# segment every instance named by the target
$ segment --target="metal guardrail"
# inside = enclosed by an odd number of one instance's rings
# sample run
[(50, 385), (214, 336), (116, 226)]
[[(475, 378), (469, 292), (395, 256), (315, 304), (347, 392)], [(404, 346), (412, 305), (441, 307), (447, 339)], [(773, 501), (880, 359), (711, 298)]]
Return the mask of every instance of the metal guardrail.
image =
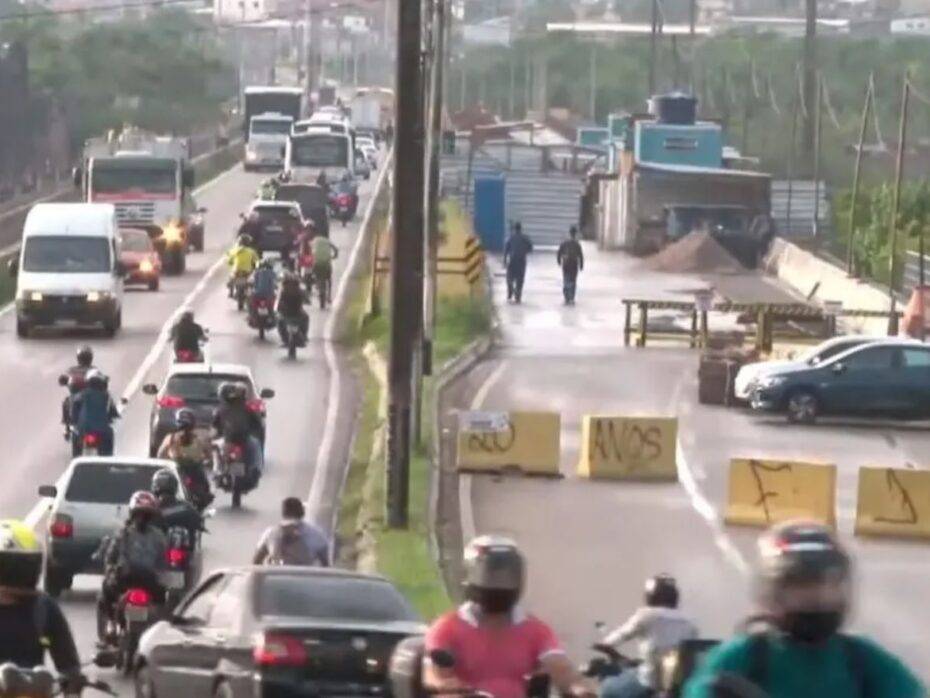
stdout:
[[(709, 334), (708, 315), (714, 313), (748, 315), (754, 317), (756, 326), (755, 349), (762, 351), (771, 351), (774, 338), (799, 340), (824, 338), (836, 335), (836, 321), (837, 317), (887, 318), (892, 314), (888, 311), (841, 308), (828, 312), (824, 309), (802, 304), (769, 304), (720, 302), (705, 308), (699, 308), (696, 302), (638, 299), (622, 299), (625, 308), (624, 321), (624, 346), (630, 346), (631, 338), (636, 334), (635, 346), (645, 347), (650, 333), (654, 338), (671, 339), (687, 339), (691, 348), (707, 346)], [(651, 332), (648, 328), (649, 310), (673, 310), (690, 314), (690, 325), (689, 329), (669, 328)], [(802, 332), (796, 327), (792, 330), (776, 328), (775, 321), (813, 324), (818, 333)], [(633, 307), (638, 309), (638, 323), (633, 324)], [(902, 317), (902, 312), (894, 312), (898, 318)]]

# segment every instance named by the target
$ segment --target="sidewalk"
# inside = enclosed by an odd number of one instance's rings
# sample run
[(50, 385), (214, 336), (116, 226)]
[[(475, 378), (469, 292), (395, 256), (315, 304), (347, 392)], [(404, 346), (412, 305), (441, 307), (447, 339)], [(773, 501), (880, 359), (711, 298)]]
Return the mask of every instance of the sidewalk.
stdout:
[[(667, 572), (678, 577), (685, 610), (694, 616), (704, 636), (728, 636), (751, 609), (749, 572), (758, 530), (723, 527), (719, 519), (725, 506), (729, 458), (737, 456), (816, 458), (838, 464), (840, 532), (851, 539), (857, 468), (867, 463), (896, 465), (921, 456), (927, 440), (919, 434), (897, 433), (889, 440), (879, 432), (823, 425), (796, 435), (779, 419), (764, 419), (747, 411), (700, 405), (697, 401), (697, 352), (684, 345), (641, 348), (623, 348), (623, 298), (693, 300), (694, 290), (715, 286), (718, 295), (772, 302), (792, 297), (771, 281), (752, 274), (712, 277), (656, 273), (622, 252), (601, 252), (585, 242), (586, 265), (578, 280), (577, 306), (564, 307), (555, 252), (540, 251), (531, 256), (522, 305), (508, 304), (500, 260), (490, 260), (501, 336), (489, 355), (468, 374), (450, 386), (443, 399), (444, 426), (451, 427), (453, 410), (545, 410), (562, 414), (561, 480), (455, 474), (448, 444), (443, 447), (443, 499), (454, 489), (462, 538), (491, 531), (515, 537), (529, 558), (528, 608), (552, 622), (574, 660), (584, 659), (595, 636), (594, 622), (619, 623), (641, 602), (643, 580), (654, 573)], [(592, 481), (576, 476), (582, 418), (585, 414), (678, 416), (678, 484)], [(861, 594), (869, 593), (869, 604), (859, 603), (859, 628), (873, 632), (912, 660), (926, 650), (925, 623), (914, 626), (913, 609), (922, 608), (917, 590), (906, 600), (895, 578), (903, 566), (923, 572), (929, 567), (917, 546), (850, 540), (862, 571)], [(441, 517), (454, 518), (453, 508), (447, 507)], [(456, 552), (446, 545), (445, 556), (453, 560)]]

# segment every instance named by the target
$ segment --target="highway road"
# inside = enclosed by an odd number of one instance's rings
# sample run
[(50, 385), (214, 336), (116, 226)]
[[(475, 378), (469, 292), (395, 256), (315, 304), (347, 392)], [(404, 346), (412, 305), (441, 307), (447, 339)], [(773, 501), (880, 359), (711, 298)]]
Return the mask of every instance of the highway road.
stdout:
[[(761, 417), (746, 410), (700, 405), (697, 400), (697, 352), (672, 347), (622, 348), (622, 297), (660, 297), (704, 285), (701, 278), (652, 274), (624, 256), (586, 249), (587, 265), (580, 278), (578, 306), (563, 308), (557, 266), (543, 252), (530, 265), (523, 305), (507, 305), (501, 279), (494, 284), (503, 335), (490, 356), (450, 389), (444, 409), (551, 410), (562, 414), (562, 480), (463, 476), (459, 488), (463, 534), (497, 532), (515, 537), (529, 556), (528, 607), (553, 622), (575, 659), (585, 658), (596, 635), (594, 622), (620, 623), (640, 604), (644, 578), (665, 571), (679, 578), (685, 609), (696, 618), (705, 636), (726, 637), (752, 609), (749, 573), (758, 529), (726, 527), (721, 522), (726, 502), (729, 458), (736, 456), (791, 458), (836, 463), (838, 470), (838, 527), (855, 558), (857, 579), (852, 630), (869, 633), (904, 657), (928, 679), (926, 659), (930, 650), (930, 617), (924, 581), (930, 573), (926, 544), (892, 540), (864, 540), (852, 536), (858, 467), (868, 465), (927, 467), (928, 425), (824, 423), (812, 427), (788, 426), (782, 417)], [(657, 484), (591, 481), (575, 476), (581, 437), (581, 417), (586, 414), (679, 416), (678, 464), (682, 482)], [(760, 283), (743, 276), (741, 284)]]
[[(234, 239), (239, 213), (245, 210), (264, 174), (246, 174), (238, 167), (206, 185), (197, 198), (206, 209), (206, 252), (189, 256), (188, 270), (183, 276), (163, 279), (160, 293), (128, 291), (123, 314), (124, 328), (114, 340), (62, 333), (19, 341), (14, 333), (14, 314), (7, 308), (0, 319), (0, 362), (6, 368), (0, 387), (0, 401), (7, 406), (0, 430), (0, 452), (19, 454), (6, 462), (0, 507), (5, 516), (26, 517), (41, 530), (44, 507), (35, 494), (38, 484), (54, 483), (68, 464), (70, 451), (60, 432), (59, 413), (63, 393), (56, 376), (73, 361), (74, 349), (86, 341), (95, 348), (97, 364), (110, 376), (113, 392), (130, 400), (117, 427), (117, 453), (146, 456), (151, 399), (138, 389), (146, 382), (161, 383), (169, 357), (163, 346), (166, 333), (179, 307), (190, 305), (199, 322), (210, 329), (209, 356), (214, 361), (249, 364), (260, 387), (274, 388), (277, 394), (268, 404), (268, 433), (265, 474), (259, 488), (246, 496), (241, 511), (230, 510), (228, 494), (217, 493), (217, 515), (207, 523), (211, 533), (204, 537), (205, 570), (248, 562), (261, 530), (277, 521), (281, 498), (291, 494), (310, 500), (312, 517), (329, 529), (351, 438), (354, 386), (350, 376), (342, 376), (342, 356), (328, 340), (327, 322), (333, 310), (309, 309), (311, 320), (310, 342), (292, 363), (276, 338), (261, 342), (225, 294), (226, 266), (217, 260)], [(94, 601), (100, 577), (77, 577), (74, 590), (62, 596), (63, 605), (77, 635), (83, 656), (89, 655), (95, 642)], [(345, 268), (375, 179), (363, 185), (359, 216), (346, 227), (333, 223), (330, 236), (341, 252), (335, 264), (334, 291)], [(130, 695), (127, 683), (118, 683), (121, 695)], [(321, 468), (317, 458), (322, 456), (330, 468)]]

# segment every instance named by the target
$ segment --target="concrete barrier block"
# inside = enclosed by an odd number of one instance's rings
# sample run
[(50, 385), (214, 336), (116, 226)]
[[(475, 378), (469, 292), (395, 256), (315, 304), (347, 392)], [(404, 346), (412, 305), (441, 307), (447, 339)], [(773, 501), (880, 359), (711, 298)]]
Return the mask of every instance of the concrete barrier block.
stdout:
[(556, 477), (560, 476), (561, 418), (558, 413), (518, 411), (509, 413), (507, 428), (499, 431), (459, 431), (457, 445), (457, 468), (462, 471), (479, 472), (495, 472), (516, 471), (523, 474)]
[(727, 524), (766, 527), (775, 523), (798, 518), (811, 519), (835, 527), (836, 467), (832, 464), (796, 461), (762, 459), (734, 458), (730, 463), (728, 498), (725, 520)]
[(585, 416), (582, 425), (582, 441), (578, 472), (581, 477), (628, 480), (677, 480), (676, 444), (677, 436), (677, 418), (651, 417)]
[(856, 535), (907, 538), (930, 539), (930, 471), (879, 467), (861, 467), (859, 473), (855, 530)]

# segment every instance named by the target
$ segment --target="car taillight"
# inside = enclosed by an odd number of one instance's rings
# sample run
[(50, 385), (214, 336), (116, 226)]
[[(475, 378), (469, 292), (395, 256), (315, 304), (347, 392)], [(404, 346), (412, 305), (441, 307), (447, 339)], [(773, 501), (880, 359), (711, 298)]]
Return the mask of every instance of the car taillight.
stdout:
[(236, 460), (242, 458), (243, 452), (243, 448), (236, 444), (232, 444), (227, 447), (227, 454), (229, 459)]
[(337, 202), (342, 205), (349, 205), (351, 199), (348, 194), (340, 194), (337, 198)]
[(180, 548), (169, 548), (167, 552), (167, 560), (170, 565), (175, 566), (184, 564), (188, 556), (187, 550)]
[(247, 401), (246, 405), (249, 410), (256, 413), (264, 413), (265, 409), (265, 405), (263, 400), (256, 398)]
[(262, 633), (258, 638), (253, 651), (253, 658), (256, 665), (261, 666), (301, 666), (307, 661), (307, 654), (303, 645), (297, 638), (287, 635), (272, 633)]
[(162, 408), (175, 409), (185, 406), (185, 399), (177, 396), (165, 395), (157, 400), (158, 406)]
[(135, 606), (146, 606), (150, 605), (152, 601), (152, 597), (148, 590), (140, 588), (131, 588), (126, 592), (125, 599), (127, 604)]
[(90, 447), (95, 447), (99, 446), (100, 438), (99, 434), (91, 432), (84, 435), (83, 440), (84, 445)]
[(187, 350), (182, 349), (176, 352), (177, 358), (181, 361), (191, 361), (194, 357), (194, 352)]
[(56, 514), (49, 524), (49, 533), (54, 538), (72, 538), (74, 531), (73, 521), (71, 517), (63, 514)]

